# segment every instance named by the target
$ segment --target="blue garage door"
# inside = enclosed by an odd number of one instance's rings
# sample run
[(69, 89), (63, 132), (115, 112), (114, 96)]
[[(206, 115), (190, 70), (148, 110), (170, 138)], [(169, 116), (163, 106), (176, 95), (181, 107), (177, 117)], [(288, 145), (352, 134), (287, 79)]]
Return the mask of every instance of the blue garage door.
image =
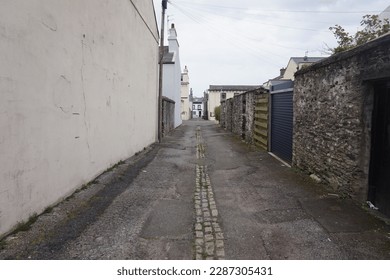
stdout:
[(290, 164), (291, 164), (292, 160), (292, 152), (293, 130), (293, 92), (290, 88), (288, 91), (284, 92), (273, 93), (271, 99), (271, 152), (283, 160)]

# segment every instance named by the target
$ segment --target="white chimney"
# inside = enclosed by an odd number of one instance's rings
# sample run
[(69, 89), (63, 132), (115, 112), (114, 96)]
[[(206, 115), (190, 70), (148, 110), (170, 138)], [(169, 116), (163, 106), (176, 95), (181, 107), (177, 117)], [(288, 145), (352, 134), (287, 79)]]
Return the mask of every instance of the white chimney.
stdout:
[(168, 40), (177, 40), (177, 33), (175, 27), (175, 25), (173, 24), (171, 24), (171, 28), (169, 29), (169, 33)]
[(179, 44), (177, 38), (177, 33), (174, 24), (171, 24), (171, 28), (169, 30), (168, 42), (169, 44), (169, 52), (174, 53), (178, 56), (179, 54)]

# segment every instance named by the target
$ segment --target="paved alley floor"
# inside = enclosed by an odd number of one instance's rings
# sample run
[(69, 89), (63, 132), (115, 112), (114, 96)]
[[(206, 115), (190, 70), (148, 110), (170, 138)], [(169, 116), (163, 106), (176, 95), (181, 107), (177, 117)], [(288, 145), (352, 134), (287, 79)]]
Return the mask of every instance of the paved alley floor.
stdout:
[(57, 206), (49, 209), (36, 220), (30, 227), (9, 236), (0, 243), (0, 259), (221, 259), (390, 259), (390, 227), (353, 201), (339, 198), (324, 187), (313, 182), (307, 177), (285, 166), (265, 152), (254, 150), (212, 122), (204, 121), (187, 121), (159, 144), (154, 145), (139, 154), (109, 170)]

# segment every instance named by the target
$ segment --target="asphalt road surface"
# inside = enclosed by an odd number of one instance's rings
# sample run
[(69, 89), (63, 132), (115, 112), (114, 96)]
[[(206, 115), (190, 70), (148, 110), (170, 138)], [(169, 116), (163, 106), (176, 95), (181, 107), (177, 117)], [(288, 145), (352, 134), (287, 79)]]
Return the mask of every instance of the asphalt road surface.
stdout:
[(340, 198), (324, 186), (316, 184), (306, 175), (285, 166), (265, 152), (250, 147), (211, 121), (186, 121), (160, 144), (156, 144), (101, 175), (87, 186), (45, 213), (27, 230), (10, 235), (0, 243), (0, 259), (172, 259), (390, 259), (390, 228), (384, 221), (354, 201)]

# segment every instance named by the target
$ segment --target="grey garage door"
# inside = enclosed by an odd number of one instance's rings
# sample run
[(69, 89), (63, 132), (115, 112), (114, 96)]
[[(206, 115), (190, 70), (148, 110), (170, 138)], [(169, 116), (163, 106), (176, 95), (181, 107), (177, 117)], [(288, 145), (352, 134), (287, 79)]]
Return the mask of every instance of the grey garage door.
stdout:
[(293, 122), (293, 92), (290, 85), (287, 90), (278, 90), (271, 93), (271, 152), (283, 160), (290, 164), (291, 164), (292, 160)]

